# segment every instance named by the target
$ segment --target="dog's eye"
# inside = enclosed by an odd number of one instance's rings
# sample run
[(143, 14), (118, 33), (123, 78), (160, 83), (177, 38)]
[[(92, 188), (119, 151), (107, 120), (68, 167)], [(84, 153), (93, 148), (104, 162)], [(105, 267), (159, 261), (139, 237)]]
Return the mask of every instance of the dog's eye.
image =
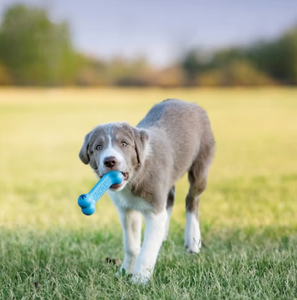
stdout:
[(102, 148), (102, 145), (97, 145), (96, 148), (96, 150), (102, 150), (103, 146)]
[(122, 141), (121, 144), (122, 147), (126, 147), (128, 144), (126, 142)]

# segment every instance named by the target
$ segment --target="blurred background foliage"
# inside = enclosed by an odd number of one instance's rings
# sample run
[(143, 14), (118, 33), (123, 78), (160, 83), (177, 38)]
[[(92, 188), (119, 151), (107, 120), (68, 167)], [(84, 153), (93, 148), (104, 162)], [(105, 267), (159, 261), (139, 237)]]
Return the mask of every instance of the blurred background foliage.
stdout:
[(0, 85), (60, 86), (68, 85), (91, 86), (156, 86), (160, 87), (201, 86), (251, 86), (274, 85), (297, 85), (297, 25), (284, 33), (274, 40), (266, 41), (259, 41), (246, 46), (222, 49), (210, 52), (199, 49), (192, 49), (183, 54), (174, 64), (163, 69), (152, 66), (145, 57), (138, 57), (134, 60), (116, 57), (110, 60), (103, 60), (80, 53), (74, 48), (67, 22), (56, 23), (50, 20), (48, 12), (44, 9), (20, 5), (9, 6), (4, 13), (0, 27)]

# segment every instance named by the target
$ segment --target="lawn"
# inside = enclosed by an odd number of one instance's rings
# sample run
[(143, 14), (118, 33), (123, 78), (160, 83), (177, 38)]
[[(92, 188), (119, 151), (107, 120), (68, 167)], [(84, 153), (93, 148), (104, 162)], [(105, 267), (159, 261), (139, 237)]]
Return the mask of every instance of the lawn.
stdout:
[[(184, 90), (134, 89), (2, 89), (0, 91), (0, 299), (276, 299), (297, 299), (297, 89), (192, 89)], [(121, 229), (115, 208), (106, 195), (98, 202), (95, 215), (87, 217), (82, 214), (76, 202), (79, 195), (90, 190), (96, 181), (94, 173), (78, 159), (78, 154), (85, 134), (99, 123), (125, 120), (135, 126), (152, 105), (164, 99), (174, 97), (198, 103), (209, 113), (216, 141), (216, 155), (210, 171), (208, 187), (202, 197), (200, 207), (200, 223), (204, 247), (199, 255), (189, 255), (183, 247), (183, 231), (185, 223), (184, 199), (188, 188), (186, 176), (178, 182), (176, 202), (173, 213), (169, 239), (163, 244), (152, 281), (146, 286), (136, 286), (131, 284), (128, 277), (115, 277), (118, 266), (106, 263), (105, 257), (123, 258)]]

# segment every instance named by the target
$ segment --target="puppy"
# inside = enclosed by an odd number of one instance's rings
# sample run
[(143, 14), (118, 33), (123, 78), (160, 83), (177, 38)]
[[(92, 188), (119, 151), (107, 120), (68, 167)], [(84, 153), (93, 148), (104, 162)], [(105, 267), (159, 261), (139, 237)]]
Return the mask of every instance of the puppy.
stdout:
[[(169, 99), (155, 105), (138, 125), (134, 127), (125, 122), (104, 124), (96, 127), (86, 135), (79, 156), (83, 163), (90, 165), (100, 179), (108, 171), (115, 170), (122, 172), (124, 179), (122, 183), (110, 187), (108, 194), (117, 208), (123, 230), (123, 236), (125, 255), (120, 271), (132, 274), (132, 282), (146, 283), (152, 275), (159, 250), (168, 233), (170, 219), (174, 202), (175, 182), (187, 172), (190, 186), (186, 199), (186, 213), (185, 246), (190, 253), (199, 253), (201, 246), (201, 236), (198, 218), (198, 208), (201, 193), (205, 190), (207, 183), (208, 171), (213, 157), (215, 145), (210, 123), (205, 111), (195, 104), (173, 99)], [(141, 248), (142, 214), (144, 217), (146, 226), (144, 235), (144, 241)]]

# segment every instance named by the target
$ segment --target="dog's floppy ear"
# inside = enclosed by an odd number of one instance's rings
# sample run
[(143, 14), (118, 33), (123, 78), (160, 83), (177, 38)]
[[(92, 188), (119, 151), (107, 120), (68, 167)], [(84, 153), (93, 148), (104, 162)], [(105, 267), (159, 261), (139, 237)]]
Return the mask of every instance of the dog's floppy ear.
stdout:
[(92, 132), (91, 130), (85, 137), (84, 142), (81, 149), (79, 153), (79, 157), (84, 164), (88, 164), (90, 160), (90, 158), (88, 152), (89, 145), (90, 139)]
[(145, 147), (147, 142), (149, 138), (148, 133), (144, 130), (136, 128), (134, 128), (134, 134), (135, 148), (137, 156), (138, 164), (142, 164), (144, 162), (145, 158)]

